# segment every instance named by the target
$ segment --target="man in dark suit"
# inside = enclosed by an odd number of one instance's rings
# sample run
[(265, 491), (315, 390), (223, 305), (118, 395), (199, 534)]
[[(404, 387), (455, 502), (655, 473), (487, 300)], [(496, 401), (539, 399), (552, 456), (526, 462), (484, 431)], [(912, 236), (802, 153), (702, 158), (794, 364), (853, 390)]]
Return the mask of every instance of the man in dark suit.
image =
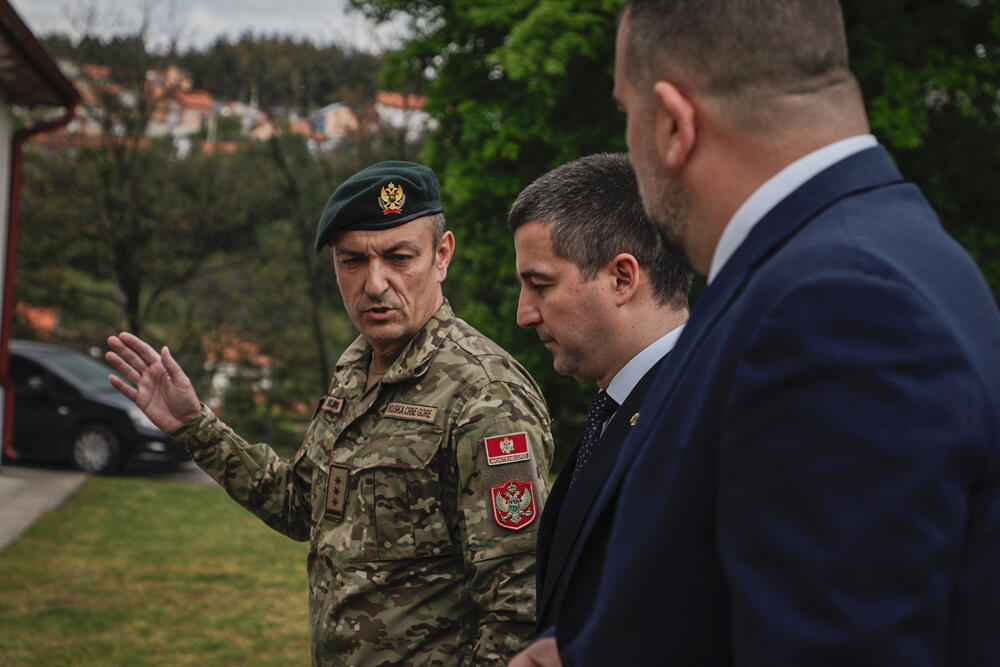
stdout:
[(617, 456), (618, 447), (627, 432), (640, 421), (639, 407), (653, 377), (680, 334), (688, 315), (687, 298), (692, 275), (675, 246), (662, 240), (645, 214), (630, 160), (625, 154), (597, 154), (578, 159), (547, 173), (525, 188), (512, 206), (508, 224), (514, 235), (518, 272), (522, 285), (517, 317), (519, 326), (534, 328), (552, 354), (555, 371), (595, 384), (601, 389), (591, 408), (583, 436), (559, 475), (541, 517), (536, 571), (539, 631), (554, 627), (564, 606), (588, 606), (594, 602), (578, 594), (588, 590), (568, 585), (573, 578), (593, 565), (579, 558), (577, 535)]
[(572, 583), (592, 590), (593, 606), (561, 612), (554, 637), (537, 641), (511, 663), (590, 665), (1000, 665), (1000, 316), (994, 299), (971, 259), (944, 231), (917, 187), (905, 181), (869, 132), (860, 92), (848, 66), (841, 11), (836, 0), (631, 0), (618, 31), (615, 96), (627, 118), (627, 139), (647, 210), (662, 231), (679, 242), (694, 269), (709, 279), (671, 356), (654, 381), (641, 410), (643, 418), (630, 432), (578, 538), (600, 571)]

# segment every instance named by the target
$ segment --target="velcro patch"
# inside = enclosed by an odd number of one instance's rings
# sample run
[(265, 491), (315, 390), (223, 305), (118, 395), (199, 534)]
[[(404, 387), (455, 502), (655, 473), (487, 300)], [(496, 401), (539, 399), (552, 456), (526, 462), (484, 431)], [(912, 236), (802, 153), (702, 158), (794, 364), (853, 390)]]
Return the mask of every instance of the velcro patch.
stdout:
[(344, 399), (339, 397), (330, 396), (328, 395), (322, 399), (320, 410), (325, 413), (332, 416), (337, 416), (341, 414), (344, 406)]
[(329, 476), (326, 497), (325, 518), (335, 521), (342, 521), (345, 511), (348, 493), (349, 467), (337, 464), (330, 464)]
[(510, 479), (498, 485), (490, 487), (494, 516), (498, 526), (512, 530), (520, 530), (530, 525), (535, 519), (537, 515), (537, 508), (533, 488), (533, 482), (516, 479)]
[(439, 408), (431, 406), (398, 402), (393, 402), (388, 404), (385, 410), (384, 416), (393, 418), (428, 423), (435, 423), (437, 418)]
[(486, 449), (487, 463), (491, 466), (516, 462), (530, 460), (530, 453), (526, 432), (488, 437), (484, 440)]

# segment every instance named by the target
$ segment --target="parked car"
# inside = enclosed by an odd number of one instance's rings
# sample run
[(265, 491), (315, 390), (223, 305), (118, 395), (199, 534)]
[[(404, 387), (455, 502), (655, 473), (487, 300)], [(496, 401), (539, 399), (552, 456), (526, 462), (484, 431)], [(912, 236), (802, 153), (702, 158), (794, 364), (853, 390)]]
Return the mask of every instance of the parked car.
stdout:
[(95, 473), (113, 473), (128, 465), (174, 465), (189, 458), (183, 447), (151, 422), (134, 404), (110, 386), (108, 375), (117, 372), (103, 362), (77, 351), (58, 345), (14, 340), (10, 342), (10, 376), (14, 386), (13, 446), (20, 461), (72, 463), (83, 471)]

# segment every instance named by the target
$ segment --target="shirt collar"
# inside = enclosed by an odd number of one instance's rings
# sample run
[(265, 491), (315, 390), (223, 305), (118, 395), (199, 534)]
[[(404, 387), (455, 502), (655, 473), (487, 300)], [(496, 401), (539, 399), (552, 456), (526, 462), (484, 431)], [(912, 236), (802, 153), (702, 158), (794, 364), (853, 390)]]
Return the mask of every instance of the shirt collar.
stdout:
[(632, 358), (614, 377), (608, 385), (607, 392), (619, 405), (623, 404), (637, 384), (650, 369), (674, 347), (684, 327), (683, 323), (655, 341)]
[[(445, 339), (454, 326), (456, 318), (446, 298), (443, 304), (416, 334), (411, 338), (382, 378), (383, 383), (398, 382), (422, 375)], [(338, 370), (350, 365), (357, 364), (364, 360), (365, 365), (372, 348), (363, 336), (359, 336), (344, 352), (338, 360), (337, 365)]]
[(707, 280), (710, 284), (760, 220), (779, 203), (815, 175), (850, 155), (875, 146), (878, 142), (872, 134), (853, 136), (836, 142), (808, 154), (791, 163), (758, 188), (739, 208), (727, 224), (716, 246)]

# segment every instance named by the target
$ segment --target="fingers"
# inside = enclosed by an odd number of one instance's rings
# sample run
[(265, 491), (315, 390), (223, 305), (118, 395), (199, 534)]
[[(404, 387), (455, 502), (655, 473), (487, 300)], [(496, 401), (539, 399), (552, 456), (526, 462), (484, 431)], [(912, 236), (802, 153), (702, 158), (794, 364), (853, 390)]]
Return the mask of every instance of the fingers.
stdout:
[[(116, 336), (112, 336), (108, 338), (108, 344), (112, 351), (116, 354), (118, 359), (124, 363), (129, 367), (133, 368), (141, 374), (147, 369), (148, 365), (139, 354), (126, 344), (122, 337)], [(120, 371), (125, 372), (123, 368), (116, 365), (115, 367)], [(106, 356), (109, 360), (111, 364), (111, 359)]]
[(138, 395), (138, 391), (115, 375), (109, 375), (109, 380), (112, 386), (130, 400), (135, 401)]
[(160, 359), (170, 378), (173, 383), (177, 384), (188, 379), (180, 365), (176, 362), (170, 353), (168, 347), (164, 346), (161, 351)]
[[(158, 360), (160, 355), (146, 342), (130, 333), (126, 332), (122, 332), (118, 337), (125, 347), (133, 352), (147, 365), (152, 365)], [(129, 360), (125, 355), (121, 355), (126, 359)]]
[(116, 370), (126, 377), (133, 384), (138, 385), (142, 377), (141, 373), (112, 351), (105, 353), (105, 360)]

